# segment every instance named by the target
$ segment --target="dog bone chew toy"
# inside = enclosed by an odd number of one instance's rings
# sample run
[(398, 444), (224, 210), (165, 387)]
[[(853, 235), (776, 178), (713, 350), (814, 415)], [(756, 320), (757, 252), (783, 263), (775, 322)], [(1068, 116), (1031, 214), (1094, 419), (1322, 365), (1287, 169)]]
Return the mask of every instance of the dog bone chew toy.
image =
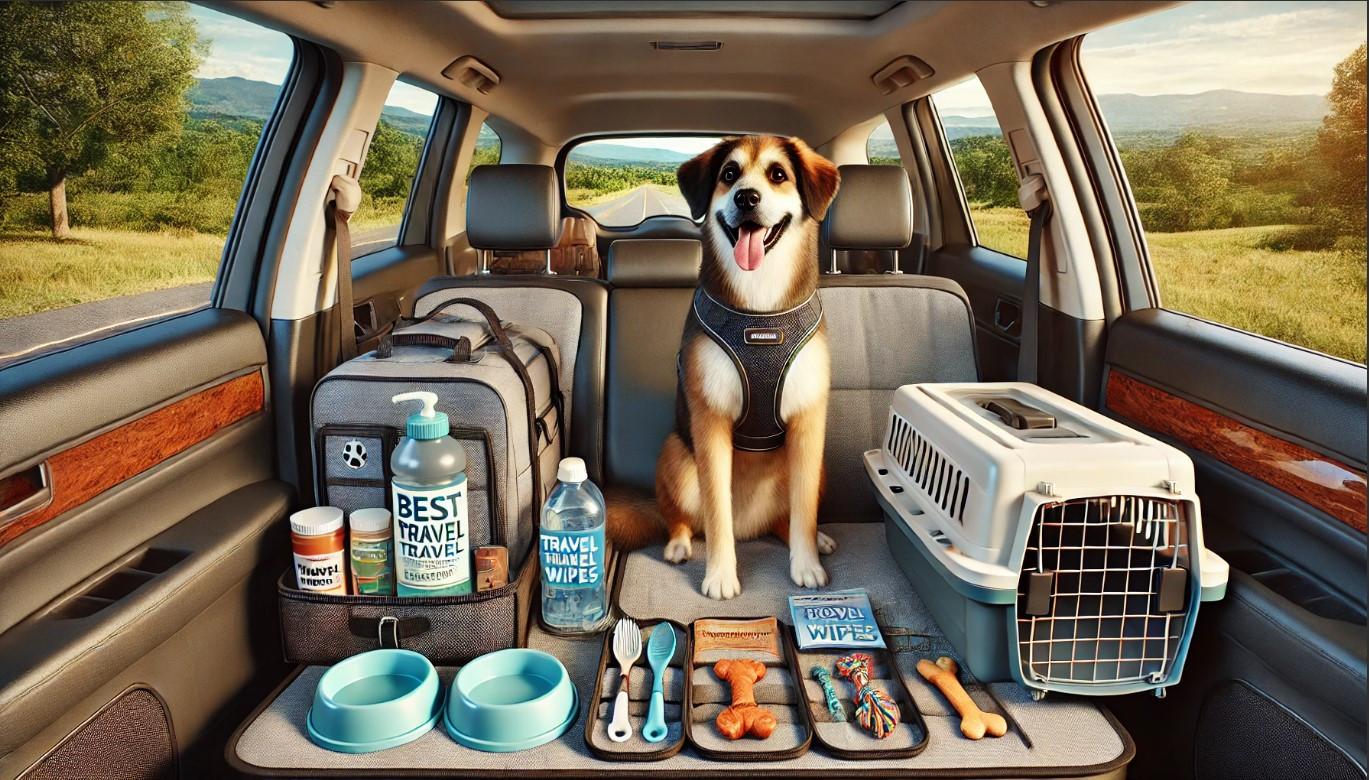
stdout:
[(994, 737), (1003, 736), (1007, 731), (1007, 721), (999, 714), (983, 712), (971, 698), (957, 679), (958, 667), (953, 659), (943, 656), (934, 663), (926, 659), (918, 660), (917, 670), (923, 677), (938, 688), (961, 716), (961, 733), (970, 740), (979, 740), (987, 734)]
[(871, 668), (874, 662), (870, 655), (862, 653), (855, 653), (837, 660), (835, 668), (841, 676), (850, 680), (858, 688), (855, 696), (856, 710), (856, 719), (862, 727), (871, 732), (878, 738), (882, 739), (890, 735), (898, 724), (900, 715), (899, 707), (889, 696), (873, 687), (869, 680)]
[(834, 722), (845, 722), (845, 712), (839, 701), (838, 695), (833, 684), (830, 672), (824, 667), (816, 665), (812, 667), (811, 674), (820, 685), (824, 693), (826, 706)]
[(726, 659), (716, 662), (713, 672), (722, 680), (731, 684), (732, 702), (716, 719), (717, 728), (722, 735), (734, 741), (750, 734), (760, 739), (768, 738), (777, 726), (777, 720), (773, 713), (758, 706), (753, 691), (755, 682), (764, 678), (767, 668), (758, 661), (747, 659)]

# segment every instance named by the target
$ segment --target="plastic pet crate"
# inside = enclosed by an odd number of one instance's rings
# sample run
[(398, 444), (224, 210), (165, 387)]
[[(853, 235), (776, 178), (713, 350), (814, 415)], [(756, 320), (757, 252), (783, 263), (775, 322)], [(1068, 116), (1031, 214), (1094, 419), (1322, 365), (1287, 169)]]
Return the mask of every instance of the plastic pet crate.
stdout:
[(1153, 689), (1158, 696), (1179, 680), (1200, 603), (1224, 597), (1228, 564), (1204, 548), (1191, 461), (1181, 451), (1036, 386), (1019, 383), (910, 385), (895, 392), (883, 448), (865, 453), (866, 468), (884, 511), (890, 550), (974, 675), (984, 681), (1014, 679), (1039, 696), (1049, 691), (1089, 695), (1118, 695)]

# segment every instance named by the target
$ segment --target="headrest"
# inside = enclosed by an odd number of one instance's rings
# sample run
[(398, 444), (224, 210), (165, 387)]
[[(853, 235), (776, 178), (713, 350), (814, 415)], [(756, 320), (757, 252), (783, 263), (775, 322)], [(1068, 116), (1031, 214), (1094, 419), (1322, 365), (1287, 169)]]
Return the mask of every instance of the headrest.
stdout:
[(560, 192), (555, 171), (551, 166), (528, 164), (500, 164), (479, 166), (472, 171), (468, 184), (467, 203), (467, 237), (471, 246), (478, 249), (502, 250), (541, 250), (553, 247), (557, 244), (560, 228)]
[(822, 225), (823, 240), (831, 249), (902, 249), (912, 241), (912, 221), (911, 192), (905, 169), (900, 166), (870, 165), (843, 165), (839, 167), (841, 185)]
[(650, 288), (694, 287), (697, 283), (702, 260), (701, 242), (693, 239), (618, 239), (610, 244), (606, 277), (613, 287)]

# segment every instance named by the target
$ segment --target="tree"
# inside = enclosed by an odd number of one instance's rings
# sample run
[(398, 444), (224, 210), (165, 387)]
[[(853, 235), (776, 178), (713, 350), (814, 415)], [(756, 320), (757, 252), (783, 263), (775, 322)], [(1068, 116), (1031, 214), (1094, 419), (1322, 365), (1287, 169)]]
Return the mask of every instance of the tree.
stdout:
[(407, 196), (417, 169), (423, 141), (420, 137), (399, 130), (383, 118), (379, 121), (369, 149), (359, 181), (364, 192), (376, 198), (398, 198)]
[(1325, 176), (1317, 199), (1322, 208), (1323, 222), (1343, 235), (1364, 236), (1366, 228), (1366, 45), (1362, 44), (1335, 67), (1332, 88), (1327, 97), (1330, 107), (1318, 136), (1318, 149), (1324, 164)]
[(44, 174), (49, 192), (52, 234), (56, 240), (70, 237), (65, 189), (68, 177), (89, 171), (118, 151), (159, 143), (178, 133), (186, 118), (186, 95), (205, 51), (184, 3), (93, 2), (19, 2), (0, 4), (0, 158), (21, 157)]
[(956, 139), (950, 143), (967, 201), (991, 207), (1014, 207), (1019, 205), (1017, 193), (1018, 181), (1014, 164), (1009, 150), (1001, 136), (981, 135)]

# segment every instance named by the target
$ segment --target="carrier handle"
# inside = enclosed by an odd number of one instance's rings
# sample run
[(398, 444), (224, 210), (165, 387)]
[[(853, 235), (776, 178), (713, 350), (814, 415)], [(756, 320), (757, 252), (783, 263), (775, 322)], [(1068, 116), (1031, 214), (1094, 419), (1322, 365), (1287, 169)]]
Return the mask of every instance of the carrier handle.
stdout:
[(454, 337), (441, 334), (394, 332), (383, 336), (376, 350), (376, 359), (387, 359), (391, 357), (395, 346), (421, 346), (442, 347), (451, 349), (453, 354), (444, 361), (451, 363), (462, 363), (470, 361), (473, 348), (470, 339), (464, 336)]

